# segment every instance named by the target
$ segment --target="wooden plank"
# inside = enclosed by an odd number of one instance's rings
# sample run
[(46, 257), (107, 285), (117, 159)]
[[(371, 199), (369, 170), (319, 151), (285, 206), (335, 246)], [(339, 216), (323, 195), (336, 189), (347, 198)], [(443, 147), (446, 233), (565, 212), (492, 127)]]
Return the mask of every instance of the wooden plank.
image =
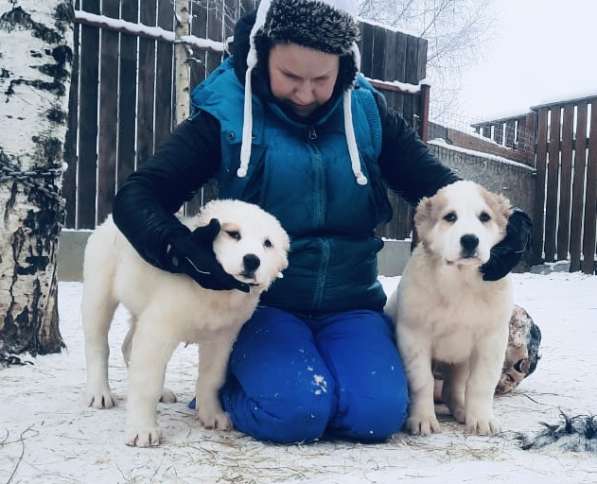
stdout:
[(568, 260), (570, 225), (570, 211), (571, 191), (572, 169), (574, 119), (574, 105), (568, 104), (564, 108), (562, 131), (562, 139), (561, 154), (559, 211), (557, 233), (557, 256), (558, 260)]
[(387, 43), (386, 33), (385, 29), (379, 26), (373, 26), (373, 45), (371, 73), (371, 77), (374, 79), (378, 79), (383, 80), (385, 71), (386, 41)]
[(239, 5), (239, 0), (224, 0), (224, 5), (223, 40), (224, 40), (233, 35), (234, 27), (239, 15), (240, 6)]
[[(199, 2), (192, 2), (191, 9), (192, 14), (191, 33), (200, 38), (207, 38), (208, 9), (205, 1)], [(206, 78), (207, 72), (206, 68), (207, 56), (207, 52), (195, 50), (194, 55), (195, 60), (191, 66), (191, 91)], [(203, 189), (198, 191), (190, 201), (185, 204), (184, 211), (185, 215), (192, 216), (198, 212), (203, 203)]]
[[(80, 52), (80, 42), (79, 38), (80, 30), (80, 26), (74, 23), (74, 44), (73, 49), (74, 53), (71, 78), (71, 83), (69, 95), (68, 118), (68, 126), (65, 140), (64, 159), (68, 166), (63, 178), (63, 184), (62, 191), (66, 201), (65, 210), (65, 227), (71, 229), (76, 228), (77, 173), (77, 137), (79, 117), (78, 116), (78, 103)], [(75, 8), (79, 8), (79, 3), (78, 1)]]
[[(158, 149), (161, 144), (168, 138), (173, 124), (173, 44), (161, 41), (157, 41), (156, 79), (155, 136), (155, 148)], [(157, 23), (159, 27), (169, 31), (173, 31), (174, 13), (172, 4), (168, 1), (158, 1), (157, 18)]]
[(420, 120), (419, 135), (424, 142), (427, 142), (429, 138), (429, 127), (430, 91), (430, 86), (426, 84), (421, 84), (421, 92), (419, 98), (419, 106)]
[(545, 243), (544, 248), (546, 261), (551, 262), (555, 261), (556, 249), (556, 228), (558, 208), (558, 198), (560, 141), (560, 118), (561, 110), (559, 106), (551, 110), (551, 115), (549, 133), (549, 138), (547, 176), (546, 210), (545, 217)]
[(372, 62), (374, 43), (374, 30), (372, 25), (366, 23), (360, 22), (361, 36), (360, 38), (359, 49), (361, 53), (361, 71), (366, 77), (371, 77), (372, 67)]
[(505, 134), (505, 145), (510, 148), (514, 148), (515, 143), (516, 121), (517, 120), (511, 120), (506, 123)]
[(582, 271), (587, 274), (595, 274), (596, 242), (597, 236), (596, 232), (597, 228), (597, 98), (591, 102), (591, 120), (589, 140), (589, 153), (588, 157), (586, 186), (584, 224), (583, 241), (583, 252)]
[(525, 118), (525, 130), (524, 145), (523, 149), (527, 154), (532, 166), (535, 166), (535, 147), (537, 132), (537, 112), (534, 111), (527, 114)]
[(398, 216), (399, 209), (398, 205), (400, 198), (393, 190), (387, 189), (386, 191), (388, 200), (392, 211), (392, 218), (385, 224), (381, 225), (377, 227), (377, 231), (378, 236), (396, 239), (399, 231), (399, 214)]
[(405, 82), (416, 84), (419, 82), (418, 76), (418, 70), (419, 56), (418, 52), (419, 44), (419, 38), (409, 35), (407, 36), (406, 55)]
[[(405, 82), (406, 76), (406, 57), (407, 35), (400, 32), (392, 32), (394, 39), (394, 51), (393, 62), (395, 62), (395, 76), (391, 79), (386, 80), (396, 80), (401, 82)], [(394, 109), (402, 115), (404, 114), (404, 95), (395, 96), (394, 105)]]
[(256, 8), (257, 1), (255, 0), (241, 0), (240, 2), (240, 6), (241, 16), (250, 11)]
[(545, 190), (547, 157), (547, 135), (548, 113), (547, 108), (543, 108), (538, 111), (537, 137), (536, 176), (535, 199), (533, 231), (533, 254), (532, 258), (534, 263), (538, 263), (543, 261), (544, 229), (545, 221)]
[(418, 82), (419, 82), (426, 78), (427, 55), (428, 51), (428, 43), (427, 39), (419, 38), (418, 43), (418, 73), (417, 71)]
[[(81, 26), (81, 35), (80, 102), (78, 179), (77, 228), (90, 229), (95, 228), (96, 219), (95, 202), (96, 195), (97, 133), (97, 113), (99, 58), (99, 31), (96, 27)], [(82, 5), (84, 11), (99, 14), (99, 0), (85, 0)]]
[[(206, 0), (208, 5), (207, 32), (208, 39), (219, 41), (223, 40), (223, 20), (224, 7), (223, 0)], [(207, 73), (211, 72), (220, 65), (222, 59), (222, 55), (210, 51), (207, 53), (206, 64)]]
[[(208, 7), (207, 18), (207, 37), (211, 39), (220, 41), (224, 39), (224, 24), (223, 20), (224, 12), (224, 4), (222, 0), (207, 0)], [(217, 198), (217, 184), (213, 180), (200, 189), (200, 203), (204, 204), (213, 199)], [(219, 66), (223, 57), (212, 52), (208, 52), (206, 58), (206, 76)], [(199, 202), (196, 196), (192, 204), (187, 207), (187, 211), (191, 212)]]
[(515, 139), (515, 149), (523, 151), (526, 149), (527, 123), (527, 118), (525, 117), (517, 120), (516, 126)]
[(395, 80), (402, 82), (406, 82), (406, 68), (407, 60), (406, 55), (407, 51), (408, 35), (404, 34), (400, 32), (395, 32), (395, 57), (396, 67), (397, 71)]
[[(137, 82), (137, 37), (125, 34), (120, 34), (119, 81), (119, 99), (118, 150), (117, 187), (120, 187), (123, 183), (134, 170), (135, 166), (135, 134), (136, 112)], [(125, 2), (122, 5), (121, 18), (126, 21), (137, 22), (138, 14), (138, 2)]]
[[(206, 3), (202, 1), (203, 2), (192, 2), (191, 9), (192, 14), (191, 33), (200, 38), (207, 38), (207, 8)], [(207, 52), (195, 50), (194, 53), (194, 60), (191, 66), (191, 90), (206, 78), (206, 66)]]
[(494, 141), (499, 145), (503, 145), (504, 137), (503, 138), (504, 128), (504, 124), (502, 123), (496, 123), (494, 126)]
[(570, 271), (580, 271), (581, 265), (582, 231), (586, 164), (587, 159), (586, 150), (587, 128), (587, 114), (588, 106), (586, 102), (578, 105), (577, 110), (576, 137), (575, 141), (574, 162), (574, 171), (572, 193), (571, 228), (570, 229)]
[(385, 45), (384, 60), (384, 70), (380, 79), (387, 81), (393, 81), (398, 80), (399, 72), (399, 66), (397, 60), (398, 53), (397, 50), (397, 43), (398, 35), (394, 32), (387, 29), (384, 33), (385, 38), (384, 41)]
[[(405, 82), (416, 84), (418, 83), (418, 38), (409, 35), (407, 36), (406, 55)], [(404, 96), (403, 103), (403, 116), (404, 118), (410, 126), (416, 128), (415, 117), (414, 117), (417, 112), (417, 100), (415, 96)]]
[[(100, 35), (101, 56), (100, 63), (99, 135), (98, 152), (97, 212), (97, 223), (103, 222), (112, 209), (112, 202), (115, 194), (117, 161), (116, 159), (118, 106), (117, 102), (118, 82), (118, 33), (102, 28)], [(119, 14), (119, 0), (102, 0), (102, 14), (109, 17), (117, 18)]]
[(399, 197), (398, 202), (398, 211), (397, 215), (398, 225), (396, 234), (395, 238), (399, 239), (399, 240), (408, 238), (410, 231), (410, 205), (406, 201)]
[[(139, 167), (153, 154), (155, 145), (154, 130), (154, 109), (155, 93), (154, 86), (156, 69), (155, 64), (156, 60), (155, 51), (156, 41), (143, 38), (139, 38), (139, 62), (138, 85), (137, 112), (137, 155), (135, 168)], [(155, 26), (157, 21), (156, 12), (156, 0), (143, 0), (140, 12), (140, 22), (149, 26)]]

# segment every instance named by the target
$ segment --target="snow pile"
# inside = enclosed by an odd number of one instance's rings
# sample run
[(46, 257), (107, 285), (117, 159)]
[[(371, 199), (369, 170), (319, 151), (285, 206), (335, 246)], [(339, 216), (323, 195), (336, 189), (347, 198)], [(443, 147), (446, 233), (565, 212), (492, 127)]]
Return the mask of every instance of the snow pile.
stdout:
[[(127, 328), (127, 314), (121, 310), (117, 312), (110, 338), (112, 353), (110, 363), (111, 381), (118, 405), (114, 410), (96, 410), (82, 406), (81, 395), (85, 379), (83, 342), (79, 313), (81, 285), (77, 283), (61, 283), (59, 290), (61, 329), (69, 350), (62, 354), (38, 357), (33, 365), (0, 369), (0, 482), (91, 482), (95, 483), (140, 482), (214, 483), (219, 482), (258, 483), (332, 483), (353, 484), (366, 482), (391, 483), (411, 479), (424, 483), (499, 482), (539, 482), (582, 483), (597, 482), (597, 460), (594, 452), (572, 452), (552, 445), (535, 450), (522, 450), (516, 436), (522, 433), (531, 435), (545, 428), (539, 422), (558, 423), (561, 410), (568, 415), (588, 415), (597, 413), (597, 391), (595, 342), (597, 338), (597, 277), (578, 274), (555, 273), (547, 275), (514, 274), (516, 302), (526, 308), (543, 331), (542, 358), (535, 373), (511, 394), (496, 399), (496, 412), (505, 431), (494, 437), (465, 436), (462, 426), (448, 417), (440, 415), (444, 433), (427, 437), (413, 437), (400, 433), (387, 443), (374, 445), (327, 441), (309, 445), (275, 445), (258, 442), (237, 432), (219, 432), (203, 430), (185, 404), (192, 398), (196, 373), (196, 348), (180, 346), (169, 365), (166, 384), (178, 394), (179, 403), (158, 405), (164, 441), (157, 450), (125, 447), (125, 416), (126, 374), (119, 347)], [(393, 290), (399, 278), (381, 278), (386, 291)], [(324, 389), (326, 384), (314, 374), (314, 384)]]

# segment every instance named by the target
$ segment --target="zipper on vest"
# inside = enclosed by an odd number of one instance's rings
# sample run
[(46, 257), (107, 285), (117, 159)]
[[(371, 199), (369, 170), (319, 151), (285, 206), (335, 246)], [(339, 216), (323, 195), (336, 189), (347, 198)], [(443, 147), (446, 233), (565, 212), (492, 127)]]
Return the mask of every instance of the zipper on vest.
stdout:
[(316, 309), (320, 308), (323, 301), (329, 265), (331, 250), (329, 238), (318, 238), (321, 248), (321, 258), (318, 270), (313, 297), (313, 303), (312, 307)]
[(309, 141), (314, 142), (318, 140), (318, 135), (317, 131), (315, 127), (312, 126), (308, 128), (308, 137)]
[(310, 153), (313, 173), (313, 181), (315, 189), (313, 196), (313, 210), (312, 217), (314, 227), (322, 227), (325, 221), (326, 203), (326, 191), (325, 168), (321, 151), (316, 143), (310, 142), (308, 145)]

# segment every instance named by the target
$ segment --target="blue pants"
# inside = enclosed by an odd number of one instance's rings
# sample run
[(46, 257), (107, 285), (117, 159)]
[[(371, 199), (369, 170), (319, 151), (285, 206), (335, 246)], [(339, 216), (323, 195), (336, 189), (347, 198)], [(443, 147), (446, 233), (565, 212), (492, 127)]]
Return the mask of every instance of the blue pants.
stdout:
[(383, 314), (366, 310), (357, 310), (306, 319), (275, 308), (259, 307), (252, 317), (243, 327), (234, 346), (230, 359), (227, 380), (220, 393), (223, 407), (229, 414), (236, 429), (259, 440), (287, 443), (312, 441), (322, 437), (340, 438), (366, 442), (377, 442), (385, 440), (400, 430), (406, 418), (408, 403), (407, 383), (401, 360), (395, 344), (391, 324)]

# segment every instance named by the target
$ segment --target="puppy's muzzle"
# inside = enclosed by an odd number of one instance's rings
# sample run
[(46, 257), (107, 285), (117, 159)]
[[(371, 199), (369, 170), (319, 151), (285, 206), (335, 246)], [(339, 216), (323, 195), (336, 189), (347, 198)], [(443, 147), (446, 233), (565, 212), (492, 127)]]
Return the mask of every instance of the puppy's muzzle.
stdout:
[(473, 234), (466, 234), (461, 237), (460, 241), (461, 247), (461, 256), (464, 258), (474, 258), (477, 254), (477, 249), (479, 244), (479, 240), (477, 236)]
[(260, 261), (259, 257), (254, 254), (246, 254), (243, 258), (243, 269), (242, 276), (249, 278), (254, 278), (255, 272), (260, 266)]

